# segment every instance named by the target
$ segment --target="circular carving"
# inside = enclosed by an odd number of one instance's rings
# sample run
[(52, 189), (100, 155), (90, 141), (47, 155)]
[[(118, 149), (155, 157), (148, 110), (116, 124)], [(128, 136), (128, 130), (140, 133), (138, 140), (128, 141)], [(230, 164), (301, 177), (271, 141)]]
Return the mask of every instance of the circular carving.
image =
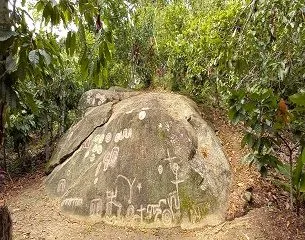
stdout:
[(108, 132), (105, 138), (106, 143), (109, 143), (111, 141), (112, 137), (112, 133), (109, 132), (109, 134)]
[(172, 224), (172, 215), (170, 211), (171, 210), (165, 209), (162, 214), (162, 221), (164, 225), (168, 226)]
[(141, 111), (139, 114), (139, 119), (142, 120), (146, 118), (146, 111)]
[(158, 166), (158, 171), (160, 175), (163, 173), (163, 166), (161, 165)]

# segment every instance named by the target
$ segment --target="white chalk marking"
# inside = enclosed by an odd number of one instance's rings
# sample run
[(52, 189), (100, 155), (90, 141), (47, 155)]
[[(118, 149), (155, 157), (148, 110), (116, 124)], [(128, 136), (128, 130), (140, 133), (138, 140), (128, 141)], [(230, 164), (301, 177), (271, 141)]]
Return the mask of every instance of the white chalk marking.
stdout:
[(66, 179), (61, 179), (58, 184), (57, 189), (57, 193), (64, 193), (64, 192), (66, 188)]
[(133, 185), (136, 179), (135, 177), (132, 182), (126, 177), (123, 175), (118, 175), (116, 181), (117, 181), (119, 177), (120, 177), (126, 180), (129, 185), (129, 198), (128, 203), (131, 204), (132, 202), (132, 194), (133, 190), (132, 192)]
[(102, 164), (102, 162), (100, 162), (97, 167), (96, 169), (95, 176), (96, 177), (97, 177), (101, 168)]
[(121, 132), (117, 133), (115, 136), (115, 140), (114, 138), (115, 143), (118, 143), (120, 141), (121, 137)]
[(89, 214), (92, 215), (98, 215), (102, 213), (103, 203), (102, 204), (102, 199), (98, 199), (100, 198), (97, 199), (93, 199), (90, 203), (90, 207)]
[(146, 117), (146, 111), (141, 111), (139, 114), (139, 118), (140, 120), (144, 120)]
[(72, 207), (78, 207), (82, 205), (83, 203), (83, 199), (81, 198), (69, 198), (67, 199), (66, 199), (61, 202), (61, 206), (66, 206), (74, 208)]
[(95, 160), (95, 154), (93, 153), (90, 157), (90, 159), (89, 157), (90, 162), (94, 162)]
[(106, 143), (109, 143), (111, 141), (112, 137), (112, 133), (109, 132), (109, 134), (108, 132), (105, 138)]
[(163, 173), (163, 166), (161, 165), (158, 166), (158, 171), (160, 175)]
[(132, 110), (126, 112), (125, 114), (130, 114), (136, 109), (132, 109)]
[(89, 156), (90, 152), (88, 151), (87, 151), (84, 156), (84, 158), (87, 158)]
[(142, 188), (142, 184), (139, 182), (137, 185), (137, 187), (140, 194)]
[(115, 167), (115, 165), (116, 165), (119, 153), (119, 147), (114, 147), (111, 152), (111, 156), (109, 164), (111, 167)]
[(97, 176), (94, 180), (94, 185), (96, 185), (99, 179)]
[(104, 172), (108, 170), (106, 169), (108, 169), (111, 157), (111, 152), (107, 152), (104, 157), (103, 160), (104, 166), (103, 170)]

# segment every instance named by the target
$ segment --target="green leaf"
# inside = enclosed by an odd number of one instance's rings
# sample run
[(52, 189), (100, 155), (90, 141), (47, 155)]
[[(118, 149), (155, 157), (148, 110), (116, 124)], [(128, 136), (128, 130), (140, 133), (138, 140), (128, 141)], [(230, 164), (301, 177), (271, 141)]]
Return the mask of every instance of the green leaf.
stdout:
[(305, 191), (305, 175), (303, 172), (300, 179), (299, 187), (299, 191), (304, 193)]
[(51, 19), (52, 14), (53, 10), (51, 4), (51, 2), (48, 2), (45, 6), (43, 12), (43, 14), (42, 15), (45, 21), (45, 25), (47, 25)]
[(106, 41), (104, 41), (103, 44), (104, 51), (104, 55), (107, 61), (110, 61), (111, 59), (111, 53), (110, 52)]
[(245, 134), (242, 140), (241, 145), (243, 149), (245, 146), (245, 145), (249, 145), (247, 146), (252, 147), (254, 142), (254, 135), (248, 132), (248, 133)]
[(70, 52), (71, 51), (69, 51), (71, 47), (71, 31), (69, 31), (67, 35), (66, 42), (65, 46), (66, 44), (66, 52), (69, 56)]
[(244, 158), (243, 157), (241, 162), (245, 164), (252, 165), (256, 160), (257, 162), (257, 158), (255, 154), (251, 153), (247, 154)]
[(297, 161), (297, 164), (294, 170), (293, 175), (293, 183), (295, 186), (299, 186), (297, 185), (299, 184), (302, 172), (305, 162), (305, 147), (303, 151), (300, 155)]
[(39, 62), (39, 56), (37, 50), (32, 50), (31, 52), (30, 50), (28, 57), (29, 59), (32, 64), (37, 65)]
[(270, 154), (265, 154), (261, 156), (258, 159), (259, 162), (264, 165), (267, 165), (274, 168), (278, 168), (278, 166), (282, 166), (283, 165), (281, 161), (276, 157)]
[(15, 32), (13, 31), (6, 31), (0, 30), (0, 42), (3, 42), (14, 36), (15, 36), (19, 35)]
[(51, 62), (51, 56), (43, 49), (39, 49), (38, 51), (41, 56), (43, 56), (44, 61), (46, 65), (49, 65)]
[(72, 32), (70, 46), (70, 56), (74, 56), (73, 55), (76, 49), (77, 42), (76, 37), (76, 33), (74, 32)]
[(300, 92), (302, 93), (298, 93), (291, 96), (290, 97), (289, 99), (294, 103), (300, 106), (305, 106), (305, 92)]
[(7, 69), (8, 73), (11, 73), (17, 70), (17, 64), (15, 60), (12, 55), (9, 55), (6, 59), (6, 71)]
[(84, 52), (81, 59), (80, 58), (79, 64), (80, 62), (81, 72), (84, 77), (88, 75), (89, 60), (87, 56), (87, 54), (88, 53)]
[(290, 185), (287, 183), (282, 181), (276, 180), (271, 181), (277, 186), (284, 190), (284, 191), (289, 192), (290, 192)]
[(288, 164), (281, 164), (283, 165), (278, 165), (276, 168), (281, 174), (288, 178), (290, 177), (290, 168)]
[(37, 11), (37, 12), (41, 12), (44, 8), (45, 6), (45, 2), (43, 1), (38, 1), (35, 6), (35, 7)]
[(110, 43), (113, 43), (112, 33), (110, 31), (106, 31), (108, 32), (105, 32), (105, 36), (106, 40)]
[(27, 92), (24, 92), (24, 100), (27, 106), (30, 107), (30, 108), (33, 113), (37, 113), (38, 111), (38, 107), (34, 99), (33, 95)]

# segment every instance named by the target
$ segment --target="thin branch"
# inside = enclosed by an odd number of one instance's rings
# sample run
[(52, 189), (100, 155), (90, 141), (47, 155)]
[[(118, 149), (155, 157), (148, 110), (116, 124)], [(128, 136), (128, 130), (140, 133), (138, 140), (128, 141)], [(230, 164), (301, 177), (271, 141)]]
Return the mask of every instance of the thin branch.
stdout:
[(288, 149), (291, 154), (293, 152), (293, 148), (291, 148), (289, 144), (286, 140), (287, 139), (284, 139), (278, 132), (277, 135), (282, 141)]
[(0, 80), (6, 75), (8, 71), (7, 70), (0, 76)]

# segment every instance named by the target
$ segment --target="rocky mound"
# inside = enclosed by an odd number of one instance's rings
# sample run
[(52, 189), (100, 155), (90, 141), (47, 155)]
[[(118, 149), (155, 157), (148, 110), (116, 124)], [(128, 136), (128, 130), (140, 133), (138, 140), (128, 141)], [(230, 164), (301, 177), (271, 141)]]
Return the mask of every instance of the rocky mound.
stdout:
[(113, 90), (91, 90), (83, 95), (80, 104), (84, 116), (79, 122), (69, 129), (59, 143), (48, 166), (49, 171), (53, 170), (46, 180), (47, 189), (52, 196), (60, 197), (62, 209), (73, 214), (80, 215), (96, 220), (101, 220), (118, 225), (123, 225), (145, 227), (168, 227), (179, 226), (186, 228), (217, 224), (222, 221), (226, 207), (230, 178), (230, 168), (215, 134), (200, 115), (194, 102), (183, 96), (166, 93), (150, 93), (128, 92)]

